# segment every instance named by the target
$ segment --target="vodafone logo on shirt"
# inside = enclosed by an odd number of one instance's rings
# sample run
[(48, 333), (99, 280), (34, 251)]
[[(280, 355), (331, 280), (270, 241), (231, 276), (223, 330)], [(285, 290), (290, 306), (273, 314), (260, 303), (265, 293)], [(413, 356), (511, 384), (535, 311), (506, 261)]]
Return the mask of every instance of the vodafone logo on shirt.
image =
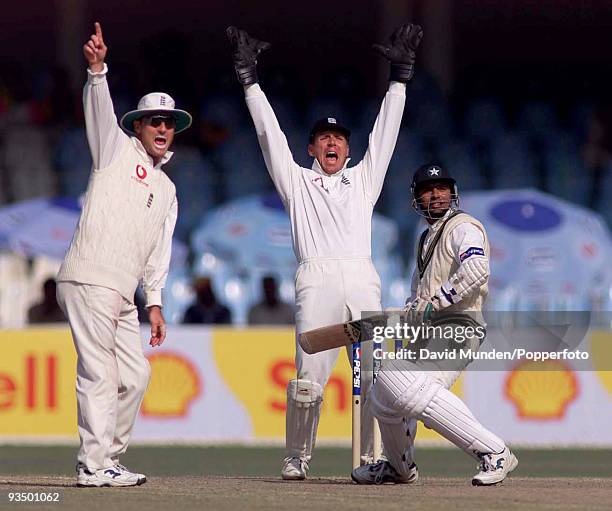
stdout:
[(147, 173), (146, 169), (142, 166), (141, 165), (137, 165), (136, 168), (136, 174), (139, 179), (144, 179), (147, 177)]
[(135, 175), (131, 175), (131, 179), (138, 183), (147, 187), (149, 187), (149, 185), (146, 181), (148, 174), (148, 173), (147, 169), (143, 166), (139, 164), (135, 166)]

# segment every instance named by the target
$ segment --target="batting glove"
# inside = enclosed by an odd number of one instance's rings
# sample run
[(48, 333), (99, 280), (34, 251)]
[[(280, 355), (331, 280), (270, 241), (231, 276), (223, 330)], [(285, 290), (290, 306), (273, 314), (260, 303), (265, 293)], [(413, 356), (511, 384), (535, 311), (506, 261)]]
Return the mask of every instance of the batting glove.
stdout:
[(407, 83), (411, 80), (413, 75), (417, 49), (423, 36), (423, 29), (418, 25), (408, 24), (398, 27), (391, 36), (389, 45), (374, 44), (373, 49), (378, 53), (387, 59), (390, 63), (390, 81), (394, 81)]
[(248, 35), (246, 31), (231, 26), (227, 28), (226, 33), (232, 47), (234, 66), (239, 82), (244, 86), (257, 83), (258, 79), (256, 69), (257, 61), (257, 57), (261, 51), (265, 51), (271, 47), (270, 43), (258, 40)]
[(407, 322), (414, 325), (424, 323), (428, 321), (432, 313), (435, 309), (434, 305), (431, 300), (427, 300), (420, 298), (414, 299), (416, 300), (406, 302), (405, 310), (407, 317)]

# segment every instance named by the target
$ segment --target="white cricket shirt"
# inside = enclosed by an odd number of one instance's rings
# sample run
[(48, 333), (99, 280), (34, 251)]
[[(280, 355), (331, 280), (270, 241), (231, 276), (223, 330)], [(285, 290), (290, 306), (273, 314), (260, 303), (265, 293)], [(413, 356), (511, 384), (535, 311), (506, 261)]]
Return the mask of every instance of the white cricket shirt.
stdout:
[(352, 167), (345, 166), (334, 175), (326, 175), (315, 158), (311, 169), (299, 166), (294, 160), (286, 138), (266, 97), (258, 84), (245, 87), (246, 102), (254, 122), (258, 138), (269, 173), (290, 217), (294, 251), (298, 262), (316, 258), (350, 258), (369, 257), (371, 253), (371, 223), (374, 206), (380, 194), (399, 131), (406, 97), (406, 87), (404, 83), (391, 82), (370, 136), (368, 149), (362, 161)]

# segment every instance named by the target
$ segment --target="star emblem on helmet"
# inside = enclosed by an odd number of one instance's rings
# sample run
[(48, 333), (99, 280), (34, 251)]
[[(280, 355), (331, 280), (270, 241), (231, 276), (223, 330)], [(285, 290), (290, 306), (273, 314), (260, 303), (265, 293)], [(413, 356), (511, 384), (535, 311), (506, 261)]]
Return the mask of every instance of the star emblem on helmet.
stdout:
[(432, 168), (428, 169), (428, 172), (430, 176), (439, 176), (440, 168), (438, 167), (430, 167)]

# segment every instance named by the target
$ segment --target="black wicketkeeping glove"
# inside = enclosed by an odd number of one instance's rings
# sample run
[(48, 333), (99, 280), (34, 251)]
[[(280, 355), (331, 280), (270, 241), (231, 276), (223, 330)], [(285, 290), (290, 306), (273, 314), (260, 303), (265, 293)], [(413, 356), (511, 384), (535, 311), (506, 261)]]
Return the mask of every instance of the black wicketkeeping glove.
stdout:
[(373, 49), (383, 56), (389, 61), (391, 66), (390, 73), (390, 81), (396, 81), (406, 83), (410, 81), (414, 72), (414, 66), (416, 55), (416, 51), (421, 41), (423, 34), (423, 29), (418, 25), (409, 24), (401, 26), (395, 30), (390, 39), (390, 44), (386, 46), (378, 44), (373, 44)]
[(226, 33), (232, 47), (234, 65), (237, 76), (240, 83), (245, 86), (257, 83), (258, 79), (256, 70), (257, 58), (260, 52), (270, 48), (272, 44), (262, 41), (260, 41), (248, 35), (246, 31), (231, 26), (227, 28)]

